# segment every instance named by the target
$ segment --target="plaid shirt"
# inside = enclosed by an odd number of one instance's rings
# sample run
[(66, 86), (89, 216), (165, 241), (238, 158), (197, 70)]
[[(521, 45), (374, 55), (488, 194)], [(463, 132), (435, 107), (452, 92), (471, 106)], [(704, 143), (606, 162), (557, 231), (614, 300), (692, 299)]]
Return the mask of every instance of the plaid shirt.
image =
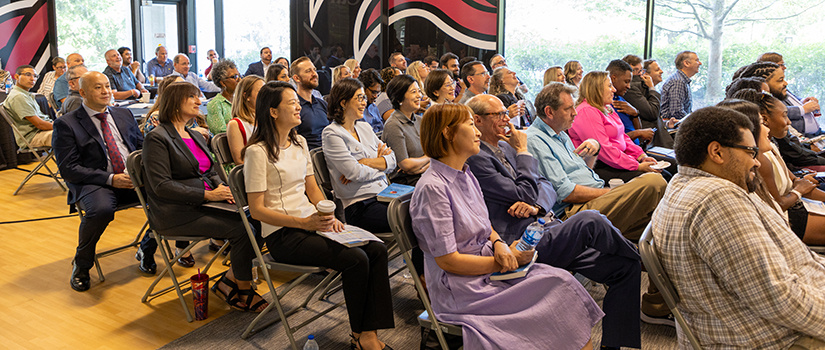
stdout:
[(661, 99), (661, 117), (666, 120), (673, 118), (680, 119), (692, 112), (692, 99), (690, 87), (691, 79), (679, 69), (676, 73), (672, 74), (662, 86)]
[[(803, 334), (825, 340), (825, 260), (810, 251), (792, 232), (779, 214), (762, 201), (731, 182), (695, 168), (680, 166), (652, 218), (654, 243), (665, 270), (681, 297), (679, 308), (704, 349), (786, 349)], [(682, 349), (690, 347), (684, 337), (679, 337)]]

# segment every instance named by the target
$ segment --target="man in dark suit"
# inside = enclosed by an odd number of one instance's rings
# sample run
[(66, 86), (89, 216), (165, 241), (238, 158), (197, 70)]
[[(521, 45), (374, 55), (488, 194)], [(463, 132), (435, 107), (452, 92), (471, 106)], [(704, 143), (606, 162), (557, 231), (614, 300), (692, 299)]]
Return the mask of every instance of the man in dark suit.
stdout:
[[(80, 78), (80, 93), (83, 99), (81, 107), (59, 118), (54, 124), (53, 147), (60, 172), (69, 187), (68, 205), (80, 205), (86, 210), (79, 227), (79, 241), (73, 263), (73, 269), (70, 283), (72, 288), (78, 291), (88, 290), (90, 286), (89, 270), (94, 264), (95, 246), (108, 225), (113, 220), (115, 209), (121, 204), (138, 202), (130, 178), (125, 172), (125, 162), (130, 152), (142, 148), (143, 137), (131, 112), (126, 109), (107, 106), (112, 93), (108, 78), (100, 72), (88, 72)], [(141, 261), (140, 269), (144, 272), (154, 274), (156, 266), (152, 257), (157, 244), (147, 235), (142, 242), (138, 257)]]
[[(608, 288), (604, 299), (603, 348), (640, 347), (639, 301), (640, 275), (641, 270), (639, 254), (634, 245), (623, 237), (607, 218), (593, 210), (583, 211), (562, 222), (554, 217), (552, 209), (557, 196), (550, 182), (538, 174), (538, 161), (527, 151), (526, 134), (514, 128), (501, 101), (493, 95), (481, 94), (470, 99), (467, 104), (473, 110), (475, 123), (481, 134), (481, 151), (466, 161), (482, 189), (492, 226), (508, 244), (518, 239), (529, 224), (544, 216), (548, 223), (544, 235), (536, 248), (539, 262), (579, 273), (597, 282), (606, 284)], [(509, 137), (504, 127), (510, 127)]]
[(261, 60), (250, 64), (247, 70), (244, 74), (244, 76), (257, 75), (261, 77), (265, 77), (265, 72), (271, 63), (272, 59), (272, 55), (270, 47), (263, 47), (260, 52), (260, 56)]

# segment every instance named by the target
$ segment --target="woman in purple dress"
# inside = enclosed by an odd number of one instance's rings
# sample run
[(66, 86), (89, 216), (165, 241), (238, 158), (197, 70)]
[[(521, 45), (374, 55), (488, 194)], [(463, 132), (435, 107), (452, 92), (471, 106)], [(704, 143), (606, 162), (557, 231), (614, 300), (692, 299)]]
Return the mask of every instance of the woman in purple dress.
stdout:
[(590, 341), (591, 328), (605, 315), (585, 290), (567, 271), (536, 263), (524, 278), (496, 281), (489, 280), (491, 273), (512, 270), (531, 259), (534, 251), (520, 252), (515, 249), (516, 240), (509, 248), (491, 226), (479, 184), (465, 164), (466, 159), (479, 152), (480, 134), (474, 125), (471, 110), (463, 105), (447, 103), (431, 107), (424, 115), (421, 126), (421, 139), (424, 153), (432, 159), (432, 164), (419, 181), (413, 194), (410, 208), (414, 230), (425, 256), (425, 275), (435, 314), (439, 319), (462, 326), (464, 347), (468, 349), (499, 349), (508, 348), (531, 349), (571, 349), (592, 348)]

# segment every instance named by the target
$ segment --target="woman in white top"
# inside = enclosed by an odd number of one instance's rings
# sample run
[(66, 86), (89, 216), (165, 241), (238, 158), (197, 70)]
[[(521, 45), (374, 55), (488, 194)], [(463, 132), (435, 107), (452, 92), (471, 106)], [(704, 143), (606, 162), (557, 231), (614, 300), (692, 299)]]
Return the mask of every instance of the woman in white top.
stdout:
[(245, 182), (251, 215), (262, 223), (262, 235), (271, 254), (277, 261), (294, 264), (322, 266), (342, 272), (343, 289), (355, 348), (366, 349), (382, 349), (390, 348), (377, 339), (377, 329), (394, 328), (391, 296), (388, 278), (387, 251), (383, 243), (372, 241), (363, 246), (347, 248), (312, 231), (341, 231), (344, 225), (331, 215), (321, 216), (313, 206), (323, 199), (323, 195), (314, 178), (306, 140), (294, 130), (301, 123), (300, 104), (295, 88), (288, 83), (275, 81), (266, 83), (260, 90), (256, 107), (256, 129), (243, 153)]
[(338, 82), (331, 90), (328, 114), (331, 122), (322, 133), (324, 155), (332, 178), (335, 196), (342, 200), (345, 211), (346, 219), (349, 224), (363, 228), (371, 232), (389, 232), (390, 228), (386, 215), (388, 203), (377, 201), (376, 195), (388, 186), (387, 174), (395, 169), (395, 157), (391, 149), (377, 137), (368, 123), (356, 121), (362, 118), (366, 105), (366, 95), (361, 82), (349, 77)]
[(259, 91), (264, 84), (264, 80), (260, 77), (256, 75), (250, 75), (242, 79), (236, 88), (232, 103), (232, 114), (233, 118), (227, 124), (227, 137), (232, 158), (235, 165), (239, 165), (243, 164), (242, 150), (249, 140), (255, 128), (255, 111), (257, 96)]

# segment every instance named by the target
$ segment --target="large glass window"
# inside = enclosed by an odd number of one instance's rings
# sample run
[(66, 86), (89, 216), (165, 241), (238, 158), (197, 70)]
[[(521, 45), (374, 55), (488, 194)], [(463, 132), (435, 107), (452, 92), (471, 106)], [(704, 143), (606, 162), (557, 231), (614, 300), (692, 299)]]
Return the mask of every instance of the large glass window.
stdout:
[(520, 78), (529, 88), (528, 97), (532, 100), (542, 87), (544, 71), (553, 66), (563, 66), (567, 61), (576, 60), (582, 64), (585, 73), (594, 70), (604, 70), (609, 62), (614, 59), (619, 59), (630, 53), (643, 56), (645, 1), (627, 0), (616, 3), (603, 1), (595, 2), (584, 2), (576, 0), (538, 1), (506, 1), (505, 10), (505, 28), (504, 39), (506, 58), (509, 67), (515, 70)]
[[(196, 45), (197, 51), (197, 61), (198, 73), (204, 73), (211, 63), (207, 58), (207, 52), (211, 49), (215, 49), (215, 13), (214, 0), (196, 0), (197, 35), (197, 41)], [(230, 2), (225, 2), (225, 6), (230, 5)]]
[(84, 57), (86, 65), (92, 70), (102, 71), (106, 66), (104, 55), (105, 51), (123, 46), (131, 46), (132, 41), (131, 28), (131, 9), (129, 0), (66, 0), (55, 2), (57, 27), (58, 50), (60, 56), (65, 58), (69, 53), (78, 52)]
[(148, 61), (155, 57), (155, 51), (161, 44), (167, 49), (168, 57), (170, 60), (179, 52), (186, 52), (179, 48), (178, 15), (178, 5), (173, 3), (169, 4), (165, 3), (155, 3), (141, 6), (140, 8), (143, 18), (143, 33), (144, 51)]
[(289, 0), (246, 0), (240, 1), (224, 2), (224, 33), (225, 57), (234, 60), (240, 72), (245, 72), (249, 64), (260, 60), (260, 48), (269, 46), (272, 51), (273, 60), (281, 56), (290, 58), (290, 35)]
[(665, 79), (675, 72), (674, 60), (677, 53), (684, 50), (695, 51), (703, 64), (692, 83), (694, 109), (716, 103), (724, 98), (724, 88), (730, 83), (733, 73), (742, 66), (754, 62), (760, 54), (768, 51), (777, 52), (783, 55), (787, 66), (786, 75), (789, 82), (788, 90), (801, 96), (825, 96), (825, 86), (820, 82), (825, 81), (825, 61), (821, 60), (825, 52), (825, 44), (821, 32), (825, 25), (822, 14), (825, 9), (823, 2), (805, 1), (794, 2), (767, 0), (736, 1), (724, 0), (712, 0), (698, 3), (686, 0), (657, 0), (655, 4), (653, 53), (665, 73)]

